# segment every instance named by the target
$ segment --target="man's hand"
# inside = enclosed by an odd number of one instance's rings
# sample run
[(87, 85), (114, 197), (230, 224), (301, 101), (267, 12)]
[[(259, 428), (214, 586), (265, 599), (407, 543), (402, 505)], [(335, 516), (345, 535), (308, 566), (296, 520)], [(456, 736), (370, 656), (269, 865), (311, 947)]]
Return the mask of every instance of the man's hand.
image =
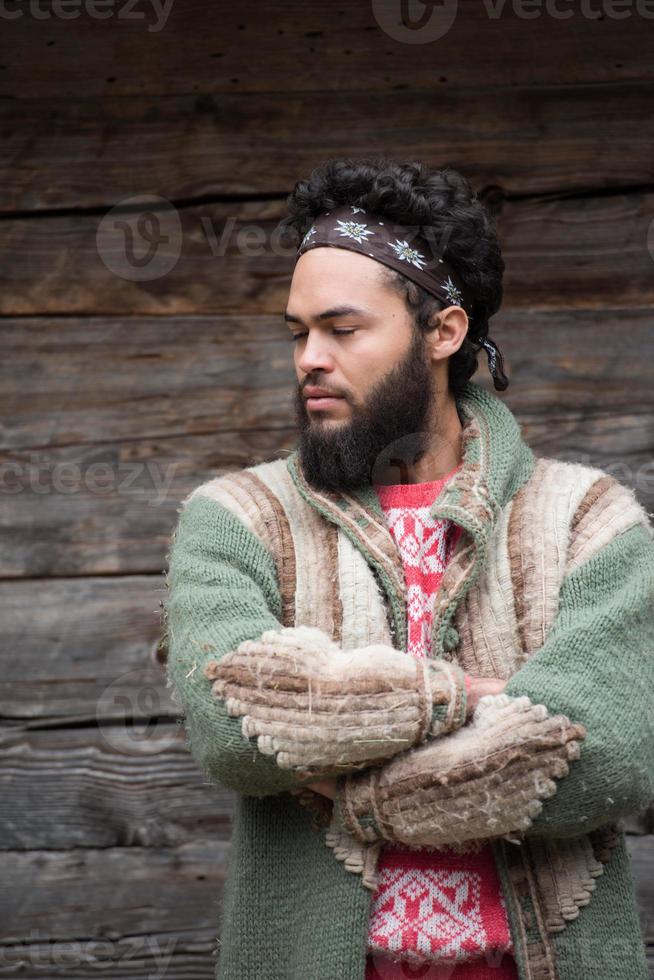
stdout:
[(311, 789), (333, 800), (335, 798), (336, 788), (336, 778), (325, 778), (327, 779), (320, 780), (307, 784), (307, 788)]
[[(481, 697), (490, 694), (498, 694), (502, 693), (506, 684), (506, 680), (478, 677), (471, 675), (466, 675), (468, 680), (468, 690), (466, 718), (471, 717)], [(327, 778), (309, 783), (307, 787), (333, 800), (336, 792), (336, 779)]]
[(468, 687), (467, 696), (466, 719), (470, 718), (474, 711), (481, 697), (489, 694), (494, 695), (502, 693), (506, 685), (506, 680), (484, 677), (479, 677), (467, 674)]
[(503, 694), (481, 699), (471, 721), (446, 737), (434, 739), (386, 762), (382, 767), (372, 767), (363, 772), (346, 774), (335, 802), (342, 826), (363, 844), (383, 840), (415, 847), (439, 847), (472, 839), (496, 837), (526, 829), (542, 808), (543, 800), (556, 793), (556, 779), (568, 774), (570, 761), (580, 758), (580, 743), (586, 735), (585, 727), (562, 714), (550, 715), (545, 705), (534, 703), (526, 696), (514, 698)]

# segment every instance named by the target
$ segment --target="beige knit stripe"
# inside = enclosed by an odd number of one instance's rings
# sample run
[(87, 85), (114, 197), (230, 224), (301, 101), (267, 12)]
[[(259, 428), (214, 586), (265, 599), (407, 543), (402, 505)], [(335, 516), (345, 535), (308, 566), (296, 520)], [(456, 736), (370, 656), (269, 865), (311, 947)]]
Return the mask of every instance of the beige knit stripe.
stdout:
[(403, 566), (400, 554), (389, 529), (380, 524), (376, 516), (371, 514), (350, 497), (347, 498), (354, 505), (354, 513), (365, 516), (371, 522), (367, 528), (363, 529), (355, 521), (352, 513), (341, 509), (336, 502), (333, 495), (308, 486), (299, 464), (296, 468), (300, 480), (309, 491), (314, 499), (325, 507), (336, 517), (337, 521), (348, 528), (360, 542), (362, 546), (385, 570), (391, 579), (397, 595), (406, 602)]
[[(376, 523), (362, 529), (348, 512), (339, 511), (339, 515), (345, 524), (351, 529), (362, 544), (385, 569), (396, 589), (396, 595), (406, 602), (405, 578), (401, 556), (389, 529)], [(362, 508), (358, 508), (361, 513), (366, 513)]]
[(295, 578), (295, 625), (309, 625), (322, 629), (338, 643), (342, 628), (342, 605), (338, 590), (336, 529), (313, 507), (299, 494), (284, 459), (256, 465), (253, 470), (276, 497), (284, 511), (292, 536), (295, 554), (302, 557), (302, 566), (297, 568)]
[(556, 841), (549, 841), (543, 838), (532, 838), (530, 842), (534, 870), (543, 907), (543, 914), (546, 927), (549, 933), (562, 932), (566, 924), (561, 915), (561, 906), (566, 902), (561, 896), (562, 887), (561, 882), (565, 882), (566, 874), (565, 869), (562, 865), (561, 856)]
[(523, 655), (528, 657), (543, 645), (558, 610), (559, 590), (565, 571), (571, 523), (574, 514), (590, 485), (597, 477), (599, 471), (583, 466), (540, 456), (529, 480), (522, 486), (514, 498), (508, 533), (509, 562), (515, 597), (517, 623)]
[(285, 460), (276, 460), (268, 463), (260, 464), (254, 468), (257, 475), (277, 497), (286, 514), (292, 530), (293, 541), (296, 554), (302, 557), (302, 569), (296, 568), (295, 585), (295, 621), (293, 625), (312, 625), (329, 632), (329, 625), (325, 616), (325, 605), (316, 601), (317, 581), (319, 570), (316, 566), (322, 556), (324, 569), (325, 555), (321, 555), (319, 544), (324, 542), (324, 537), (320, 533), (320, 519), (316, 512), (308, 508), (305, 502), (289, 483), (290, 477), (288, 473)]
[(245, 524), (248, 529), (259, 536), (262, 529), (258, 516), (252, 508), (244, 507), (242, 497), (234, 492), (234, 484), (229, 480), (234, 474), (225, 474), (205, 482), (194, 489), (185, 499), (184, 504), (196, 496), (201, 496), (209, 498), (228, 509)]
[(567, 918), (577, 918), (580, 908), (589, 904), (592, 894), (596, 887), (596, 879), (604, 870), (603, 865), (595, 859), (591, 843), (586, 835), (563, 841), (565, 851), (568, 852), (568, 871), (571, 881), (571, 896), (573, 905)]
[(519, 574), (523, 578), (521, 632), (524, 652), (529, 656), (542, 646), (557, 610), (560, 583), (563, 577), (571, 506), (568, 502), (569, 495), (574, 493), (574, 486), (566, 482), (558, 467), (540, 459), (522, 498), (519, 528), (520, 552), (516, 555)]
[[(577, 889), (569, 862), (569, 857), (566, 853), (566, 841), (545, 841), (544, 846), (544, 857), (548, 862), (553, 873), (553, 893), (544, 895), (544, 902), (547, 912), (547, 919), (549, 931), (562, 931), (565, 927), (566, 921), (579, 912), (573, 895)], [(540, 885), (540, 877), (537, 870), (536, 874)]]
[[(555, 953), (544, 919), (544, 914), (533, 870), (530, 864), (532, 845), (537, 839), (532, 837), (520, 847), (510, 847), (505, 850), (510, 886), (517, 913), (517, 924), (519, 935), (519, 943), (526, 955), (525, 971), (525, 980), (557, 980), (558, 976)], [(533, 914), (523, 904), (524, 897), (531, 899)]]
[(324, 531), (325, 547), (327, 554), (327, 563), (323, 568), (323, 591), (331, 608), (332, 618), (332, 629), (331, 634), (334, 642), (341, 644), (343, 633), (343, 604), (340, 590), (339, 573), (339, 543), (340, 533), (338, 528), (330, 522), (322, 521)]
[[(304, 603), (302, 613), (303, 619), (298, 622), (317, 626), (329, 634), (334, 642), (341, 643), (342, 635), (343, 608), (338, 586), (338, 529), (314, 511), (307, 523), (312, 525), (316, 516), (315, 529), (307, 531), (311, 536), (311, 541), (298, 539), (298, 547), (303, 548), (302, 554), (311, 557), (309, 562), (303, 561), (303, 575), (307, 578), (301, 591)], [(303, 521), (301, 534), (305, 533), (306, 525)]]
[(342, 599), (342, 646), (346, 649), (353, 649), (377, 643), (393, 646), (392, 637), (389, 626), (387, 607), (371, 568), (361, 553), (344, 532), (339, 532), (337, 540), (338, 546), (338, 582)]
[(260, 536), (274, 557), (277, 569), (279, 586), (282, 600), (282, 626), (295, 626), (296, 553), (291, 529), (286, 513), (276, 496), (251, 467), (234, 475), (232, 479), (243, 498), (243, 507), (247, 507), (246, 502), (260, 515)]
[(571, 522), (571, 533), (576, 535), (580, 523), (606, 491), (617, 482), (611, 475), (606, 474), (593, 482), (587, 491), (580, 503), (575, 513)]
[(568, 572), (589, 559), (618, 534), (641, 522), (649, 526), (648, 514), (638, 501), (633, 490), (617, 481), (613, 476), (607, 474), (594, 482), (588, 490), (574, 515), (571, 540), (568, 555)]
[(456, 621), (465, 625), (458, 653), (458, 659), (465, 670), (480, 676), (507, 678), (518, 668), (521, 648), (515, 609), (511, 571), (509, 565), (507, 540), (512, 501), (508, 502), (500, 516), (489, 541), (486, 565), (461, 604), (464, 608), (460, 614), (458, 608)]
[[(526, 606), (524, 597), (525, 585), (525, 578), (523, 569), (522, 542), (522, 528), (524, 521), (523, 513), (526, 497), (530, 484), (529, 479), (526, 484), (521, 487), (511, 500), (507, 538), (507, 558), (510, 572), (514, 598), (515, 616), (521, 659), (526, 659), (526, 653), (527, 645), (525, 633)], [(537, 459), (534, 472), (538, 470), (540, 460)]]
[(260, 481), (254, 482), (252, 478), (248, 477), (246, 469), (225, 475), (223, 482), (225, 491), (229, 493), (240, 508), (242, 513), (248, 517), (255, 532), (274, 555), (278, 551), (274, 523), (271, 519), (271, 508), (265, 496), (262, 497)]
[(527, 927), (532, 928), (528, 910), (524, 907), (523, 898), (530, 895), (529, 885), (526, 879), (525, 872), (526, 859), (521, 846), (504, 845), (509, 889), (511, 893), (511, 901), (516, 913), (515, 918), (515, 927), (518, 934), (516, 946), (519, 945), (525, 954), (525, 975), (524, 980), (537, 980), (533, 970), (530, 945), (527, 935)]
[(555, 953), (544, 920), (543, 910), (536, 883), (533, 869), (528, 852), (523, 855), (525, 876), (532, 902), (533, 916), (531, 924), (532, 935), (537, 929), (539, 935), (538, 939), (534, 938), (528, 945), (527, 951), (534, 980), (557, 980), (558, 976)]

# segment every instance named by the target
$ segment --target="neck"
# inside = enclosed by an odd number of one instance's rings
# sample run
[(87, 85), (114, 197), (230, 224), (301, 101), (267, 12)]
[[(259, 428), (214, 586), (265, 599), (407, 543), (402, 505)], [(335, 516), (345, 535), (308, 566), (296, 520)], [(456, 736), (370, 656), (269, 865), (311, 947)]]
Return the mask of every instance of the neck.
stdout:
[(437, 481), (450, 473), (462, 460), (461, 442), (463, 429), (454, 398), (449, 394), (435, 398), (429, 426), (430, 437), (424, 453), (413, 463), (403, 460), (399, 466), (395, 463), (389, 466), (376, 476), (375, 482), (379, 484), (410, 484)]

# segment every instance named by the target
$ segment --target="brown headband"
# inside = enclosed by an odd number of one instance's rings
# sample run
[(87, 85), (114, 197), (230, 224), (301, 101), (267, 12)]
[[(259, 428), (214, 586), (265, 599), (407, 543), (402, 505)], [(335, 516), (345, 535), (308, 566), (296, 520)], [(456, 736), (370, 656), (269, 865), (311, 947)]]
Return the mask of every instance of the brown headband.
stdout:
[[(461, 306), (472, 322), (473, 299), (465, 284), (450, 264), (437, 254), (424, 236), (408, 226), (395, 223), (389, 218), (372, 214), (355, 205), (343, 205), (315, 217), (298, 248), (296, 260), (306, 251), (316, 247), (330, 246), (348, 249), (366, 255), (398, 271), (419, 285), (436, 298), (444, 308), (453, 305)], [(504, 390), (509, 383), (504, 372), (501, 352), (495, 343), (488, 337), (481, 342), (488, 356), (489, 368), (496, 389)]]

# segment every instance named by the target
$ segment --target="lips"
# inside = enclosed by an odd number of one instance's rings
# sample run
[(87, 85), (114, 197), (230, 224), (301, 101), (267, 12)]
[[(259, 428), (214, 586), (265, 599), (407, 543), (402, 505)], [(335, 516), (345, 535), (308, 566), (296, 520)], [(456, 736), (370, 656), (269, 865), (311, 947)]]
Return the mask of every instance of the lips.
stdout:
[(305, 399), (336, 398), (342, 397), (335, 394), (327, 390), (320, 388), (311, 386), (307, 386), (304, 390), (303, 395)]
[(307, 408), (311, 410), (315, 409), (333, 407), (343, 400), (342, 398), (330, 397), (322, 397), (318, 398), (308, 398), (306, 401)]

